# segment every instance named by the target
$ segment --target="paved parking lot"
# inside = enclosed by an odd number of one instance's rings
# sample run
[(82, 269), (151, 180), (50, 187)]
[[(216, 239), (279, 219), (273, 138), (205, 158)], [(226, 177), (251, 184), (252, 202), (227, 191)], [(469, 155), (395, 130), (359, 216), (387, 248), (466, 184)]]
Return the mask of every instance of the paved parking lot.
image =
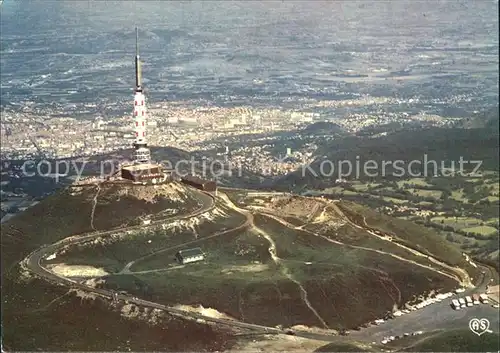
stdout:
[(499, 332), (498, 327), (500, 323), (499, 316), (499, 311), (490, 304), (481, 304), (454, 311), (450, 305), (452, 299), (462, 297), (462, 295), (455, 295), (442, 301), (393, 319), (387, 321), (380, 325), (362, 329), (359, 331), (352, 331), (349, 337), (353, 339), (369, 343), (375, 341), (379, 343), (387, 336), (403, 335), (405, 332), (410, 333), (417, 331), (421, 331), (426, 332), (441, 329), (468, 329), (470, 320), (474, 318), (487, 318), (490, 322), (490, 331)]

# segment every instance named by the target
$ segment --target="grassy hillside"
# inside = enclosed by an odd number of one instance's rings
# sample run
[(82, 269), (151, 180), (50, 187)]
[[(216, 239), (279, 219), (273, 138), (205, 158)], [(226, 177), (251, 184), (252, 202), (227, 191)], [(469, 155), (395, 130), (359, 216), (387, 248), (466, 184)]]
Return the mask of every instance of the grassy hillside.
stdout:
[(403, 352), (497, 352), (500, 348), (500, 335), (497, 333), (488, 333), (478, 336), (470, 331), (468, 330), (453, 330), (455, 331), (442, 332), (427, 338), (410, 347), (404, 349)]
[[(92, 186), (80, 188), (66, 189), (48, 197), (41, 202), (1, 225), (2, 241), (2, 271), (6, 270), (26, 256), (32, 251), (44, 244), (50, 244), (68, 236), (92, 231), (92, 213), (94, 214), (93, 225), (96, 230), (105, 230), (137, 222), (140, 216), (159, 212), (169, 208), (177, 208), (182, 213), (196, 206), (196, 202), (188, 190), (182, 187), (186, 192), (182, 195), (168, 186), (164, 187), (167, 193), (156, 198), (149, 197), (147, 189), (141, 186), (126, 187), (109, 184), (102, 186), (100, 190)], [(167, 196), (171, 192), (176, 194), (177, 199)], [(93, 213), (94, 198), (97, 194), (97, 202)]]
[[(68, 293), (67, 288), (53, 285), (37, 278), (28, 282), (17, 282), (2, 278), (2, 343), (4, 352), (23, 351), (45, 351), (49, 352), (68, 351), (136, 351), (222, 351), (229, 348), (233, 345), (232, 332), (167, 315), (158, 317), (155, 326), (146, 320), (125, 317), (117, 310), (111, 310), (108, 302), (100, 299), (83, 299), (74, 293)], [(147, 314), (143, 311), (135, 309), (143, 315)]]
[[(159, 225), (155, 228), (149, 228), (143, 231), (139, 230), (135, 231), (131, 234), (124, 234), (111, 238), (100, 239), (97, 241), (68, 246), (62, 254), (58, 254), (56, 259), (43, 263), (64, 263), (70, 265), (88, 265), (102, 268), (110, 273), (118, 272), (129, 262), (143, 256), (150, 255), (133, 265), (131, 271), (151, 270), (155, 268), (166, 267), (172, 263), (176, 252), (182, 248), (184, 243), (201, 239), (205, 236), (209, 236), (224, 229), (231, 229), (241, 225), (246, 219), (241, 215), (219, 207), (208, 214), (207, 218), (199, 223), (190, 223), (189, 220), (179, 221), (173, 226), (164, 229), (163, 225)], [(151, 255), (157, 251), (165, 250), (167, 248), (173, 248), (170, 252), (160, 252), (156, 255)], [(213, 216), (216, 212), (219, 216)]]
[(339, 343), (335, 342), (337, 343), (331, 343), (323, 346), (314, 351), (317, 352), (351, 352), (372, 352), (375, 350), (370, 349), (365, 346), (362, 347), (354, 343)]
[[(110, 274), (100, 285), (127, 291), (143, 298), (171, 305), (202, 305), (241, 320), (272, 326), (304, 325), (336, 329), (353, 328), (381, 316), (418, 295), (434, 289), (447, 291), (456, 286), (455, 281), (429, 269), (418, 266), (428, 260), (399, 252), (407, 261), (390, 256), (395, 248), (373, 240), (363, 242), (361, 238), (370, 236), (348, 224), (336, 227), (340, 223), (339, 214), (325, 208), (325, 204), (309, 198), (307, 208), (303, 197), (272, 197), (264, 205), (272, 204), (282, 212), (277, 219), (254, 212), (254, 227), (248, 226), (244, 212), (222, 198), (217, 200), (217, 208), (192, 219), (173, 222), (172, 228), (165, 228), (155, 234), (144, 232), (111, 242), (95, 243), (88, 247), (75, 247), (55, 260), (71, 264), (106, 265), (109, 271), (115, 272), (128, 261), (160, 249), (167, 250), (138, 262), (130, 269), (149, 272), (130, 274)], [(14, 350), (79, 350), (105, 348), (111, 350), (221, 350), (230, 348), (233, 343), (232, 333), (228, 330), (180, 319), (160, 317), (151, 329), (158, 338), (150, 343), (146, 340), (151, 338), (140, 321), (124, 319), (118, 311), (106, 310), (106, 302), (82, 299), (63, 288), (21, 274), (16, 263), (38, 247), (75, 234), (139, 223), (139, 216), (171, 210), (181, 214), (190, 212), (199, 207), (199, 199), (192, 190), (175, 183), (158, 187), (120, 187), (109, 185), (64, 190), (48, 198), (2, 225), (2, 256), (3, 344)], [(345, 204), (343, 209), (345, 213), (365, 215), (367, 222), (401, 234), (401, 241), (416, 242), (421, 249), (443, 257), (461, 266), (461, 257), (445, 244), (433, 243), (432, 235), (424, 236), (418, 243), (419, 230), (405, 228), (406, 223), (393, 222), (390, 218), (378, 218), (354, 204)], [(203, 262), (180, 266), (174, 262), (175, 247), (193, 240), (206, 252), (208, 258)], [(292, 228), (278, 221), (280, 216), (294, 217), (297, 222), (311, 222), (313, 230)], [(129, 313), (150, 318), (151, 314), (142, 309), (128, 307)], [(306, 208), (314, 210), (320, 223), (312, 222)], [(102, 331), (102, 322), (113, 326), (113, 330)], [(143, 336), (131, 336), (129, 331), (135, 328)], [(241, 208), (248, 201), (239, 194)], [(235, 231), (230, 229), (242, 224), (246, 225)], [(329, 222), (321, 223), (324, 216)]]
[(444, 262), (452, 266), (458, 266), (465, 269), (471, 277), (478, 278), (480, 270), (470, 265), (466, 260), (457, 246), (436, 234), (433, 230), (409, 221), (399, 219), (381, 214), (370, 209), (362, 205), (351, 202), (344, 201), (338, 204), (340, 209), (351, 218), (356, 219), (359, 224), (366, 222), (368, 226), (394, 236), (397, 242), (427, 254), (431, 255)]
[[(147, 351), (158, 350), (187, 351), (222, 350), (231, 347), (231, 332), (178, 318), (160, 317), (157, 325), (152, 326), (145, 321), (125, 319), (119, 312), (110, 310), (109, 304), (99, 300), (86, 300), (68, 292), (68, 288), (54, 285), (40, 279), (23, 276), (16, 264), (34, 250), (44, 244), (48, 244), (72, 235), (90, 231), (93, 203), (97, 190), (94, 186), (78, 191), (64, 190), (47, 198), (38, 204), (1, 225), (2, 285), (2, 344), (6, 351), (52, 351), (71, 350), (82, 351), (93, 350), (107, 351), (118, 350)], [(184, 198), (180, 198), (177, 191), (166, 187), (164, 195), (160, 191), (155, 198), (141, 186), (119, 190), (114, 186), (108, 185), (100, 189), (94, 214), (94, 227), (101, 230), (137, 222), (138, 216), (162, 211), (166, 208), (176, 208), (181, 213), (198, 206), (188, 189), (184, 190)], [(184, 340), (188, 335), (191, 340)]]
[(359, 224), (366, 222), (368, 226), (379, 229), (383, 232), (391, 234), (396, 237), (401, 239), (401, 241), (407, 245), (415, 247), (419, 250), (433, 255), (451, 265), (465, 265), (464, 258), (458, 249), (446, 240), (439, 237), (431, 230), (427, 228), (411, 222), (384, 215), (374, 211), (367, 207), (353, 202), (343, 201), (337, 204), (341, 210), (350, 218), (354, 220)]
[[(166, 229), (157, 233), (133, 234), (121, 238), (114, 243), (91, 244), (70, 249), (52, 261), (78, 265), (104, 266), (109, 274), (102, 285), (110, 288), (126, 290), (136, 296), (171, 305), (202, 305), (240, 320), (270, 326), (282, 325), (286, 327), (297, 325), (328, 327), (333, 329), (352, 328), (381, 317), (396, 306), (400, 306), (433, 289), (447, 291), (457, 286), (456, 281), (421, 265), (431, 265), (425, 257), (417, 256), (389, 242), (383, 241), (346, 223), (334, 230), (342, 221), (338, 213), (317, 200), (283, 196), (251, 197), (245, 198), (244, 192), (231, 193), (231, 198), (241, 207), (251, 207), (260, 204), (281, 211), (283, 216), (295, 214), (296, 221), (311, 224), (299, 229), (287, 226), (275, 219), (255, 212), (252, 225), (214, 237), (219, 230), (233, 228), (243, 223), (244, 218), (221, 199), (217, 201), (217, 208), (224, 211), (226, 219), (222, 220), (207, 216), (201, 223), (188, 221), (176, 223), (175, 229)], [(206, 255), (205, 261), (181, 266), (174, 259), (176, 252), (188, 242), (193, 246), (201, 247)], [(136, 260), (128, 269), (134, 273), (118, 272), (130, 260)], [(318, 215), (319, 221), (311, 223), (308, 207)], [(162, 251), (152, 255), (154, 249)]]

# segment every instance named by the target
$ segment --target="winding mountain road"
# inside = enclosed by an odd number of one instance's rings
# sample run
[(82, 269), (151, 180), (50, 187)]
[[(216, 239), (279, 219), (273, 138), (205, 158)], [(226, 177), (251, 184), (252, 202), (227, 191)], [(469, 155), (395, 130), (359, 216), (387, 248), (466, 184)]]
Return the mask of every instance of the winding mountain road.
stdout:
[[(209, 317), (195, 312), (187, 311), (144, 300), (125, 294), (118, 294), (110, 290), (95, 288), (58, 275), (45, 268), (41, 263), (43, 259), (69, 245), (84, 243), (102, 237), (109, 236), (121, 232), (152, 227), (157, 224), (196, 217), (204, 213), (209, 212), (215, 208), (215, 197), (207, 192), (195, 190), (201, 204), (198, 209), (186, 215), (170, 217), (153, 221), (147, 226), (142, 225), (127, 227), (123, 227), (103, 232), (96, 232), (68, 237), (53, 244), (36, 249), (22, 261), (21, 265), (33, 273), (49, 281), (66, 285), (72, 288), (81, 290), (113, 300), (113, 295), (117, 299), (131, 303), (164, 311), (174, 315), (235, 327), (242, 328), (269, 334), (277, 334), (292, 333), (288, 330), (243, 322), (234, 320)], [(223, 193), (219, 193), (221, 201), (236, 211), (245, 215), (246, 221), (237, 227), (210, 235), (211, 238), (247, 227), (255, 227), (252, 212), (238, 207)], [(329, 342), (343, 340), (346, 338), (332, 334), (295, 330), (293, 334), (300, 337)], [(130, 273), (130, 267), (138, 261), (161, 252), (171, 250), (173, 248), (163, 249), (135, 260), (126, 265), (121, 274)], [(366, 340), (367, 335), (360, 334), (358, 339)], [(188, 245), (196, 242), (196, 240), (175, 247)], [(453, 311), (449, 307), (444, 310)], [(400, 318), (392, 321), (399, 322)]]
[[(117, 294), (113, 291), (104, 289), (94, 288), (65, 277), (57, 275), (43, 266), (41, 262), (44, 258), (61, 250), (64, 246), (78, 244), (90, 241), (100, 237), (110, 236), (117, 233), (126, 231), (144, 229), (143, 225), (125, 227), (119, 228), (104, 232), (94, 232), (87, 234), (72, 236), (68, 237), (50, 245), (40, 247), (27, 256), (21, 263), (24, 268), (48, 281), (68, 286), (73, 289), (77, 289), (103, 297), (113, 301), (113, 294), (116, 299), (135, 304), (164, 311), (174, 315), (221, 324), (228, 326), (252, 330), (268, 334), (285, 334), (283, 329), (254, 324), (246, 323), (234, 320), (214, 318), (193, 312), (170, 307), (157, 303), (137, 298), (131, 295)], [(169, 221), (173, 221), (195, 217), (215, 209), (215, 198), (209, 193), (195, 190), (201, 202), (202, 206), (195, 211), (186, 215), (172, 217), (152, 222), (146, 228)], [(293, 333), (297, 336), (330, 342), (336, 338), (332, 335), (320, 334), (304, 331)], [(234, 231), (237, 229), (231, 229), (226, 231), (217, 233), (211, 236), (216, 236), (224, 234), (230, 231)], [(247, 219), (245, 223), (237, 227), (238, 229), (248, 225), (251, 219)]]

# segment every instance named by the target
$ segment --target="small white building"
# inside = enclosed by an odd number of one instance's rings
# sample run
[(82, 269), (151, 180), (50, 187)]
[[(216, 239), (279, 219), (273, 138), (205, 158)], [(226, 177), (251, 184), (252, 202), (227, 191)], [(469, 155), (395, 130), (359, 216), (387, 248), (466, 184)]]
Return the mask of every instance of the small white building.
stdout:
[(205, 255), (201, 249), (202, 248), (193, 248), (191, 249), (181, 250), (176, 253), (176, 260), (181, 264), (185, 264), (195, 262), (202, 261), (205, 259)]

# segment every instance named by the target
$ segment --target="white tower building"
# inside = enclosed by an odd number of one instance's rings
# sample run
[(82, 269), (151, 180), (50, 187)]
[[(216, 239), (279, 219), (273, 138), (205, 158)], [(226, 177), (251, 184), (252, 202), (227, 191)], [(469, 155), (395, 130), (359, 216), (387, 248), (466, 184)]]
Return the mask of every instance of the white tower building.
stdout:
[(136, 47), (135, 68), (136, 84), (134, 98), (133, 120), (134, 126), (135, 140), (133, 144), (135, 151), (133, 157), (133, 164), (122, 166), (121, 171), (121, 178), (127, 180), (145, 185), (149, 183), (155, 184), (167, 181), (167, 174), (163, 172), (161, 165), (155, 163), (151, 163), (150, 151), (147, 145), (147, 136), (146, 132), (147, 122), (147, 115), (145, 98), (141, 82), (141, 64), (139, 59), (138, 42), (138, 31), (136, 27)]
[(134, 121), (135, 141), (133, 145), (135, 149), (134, 158), (134, 162), (137, 164), (149, 163), (151, 158), (149, 149), (147, 146), (146, 125), (147, 115), (145, 98), (141, 82), (141, 65), (138, 47), (138, 30), (136, 27), (136, 45), (135, 68), (136, 83), (134, 99), (134, 109), (133, 111)]

